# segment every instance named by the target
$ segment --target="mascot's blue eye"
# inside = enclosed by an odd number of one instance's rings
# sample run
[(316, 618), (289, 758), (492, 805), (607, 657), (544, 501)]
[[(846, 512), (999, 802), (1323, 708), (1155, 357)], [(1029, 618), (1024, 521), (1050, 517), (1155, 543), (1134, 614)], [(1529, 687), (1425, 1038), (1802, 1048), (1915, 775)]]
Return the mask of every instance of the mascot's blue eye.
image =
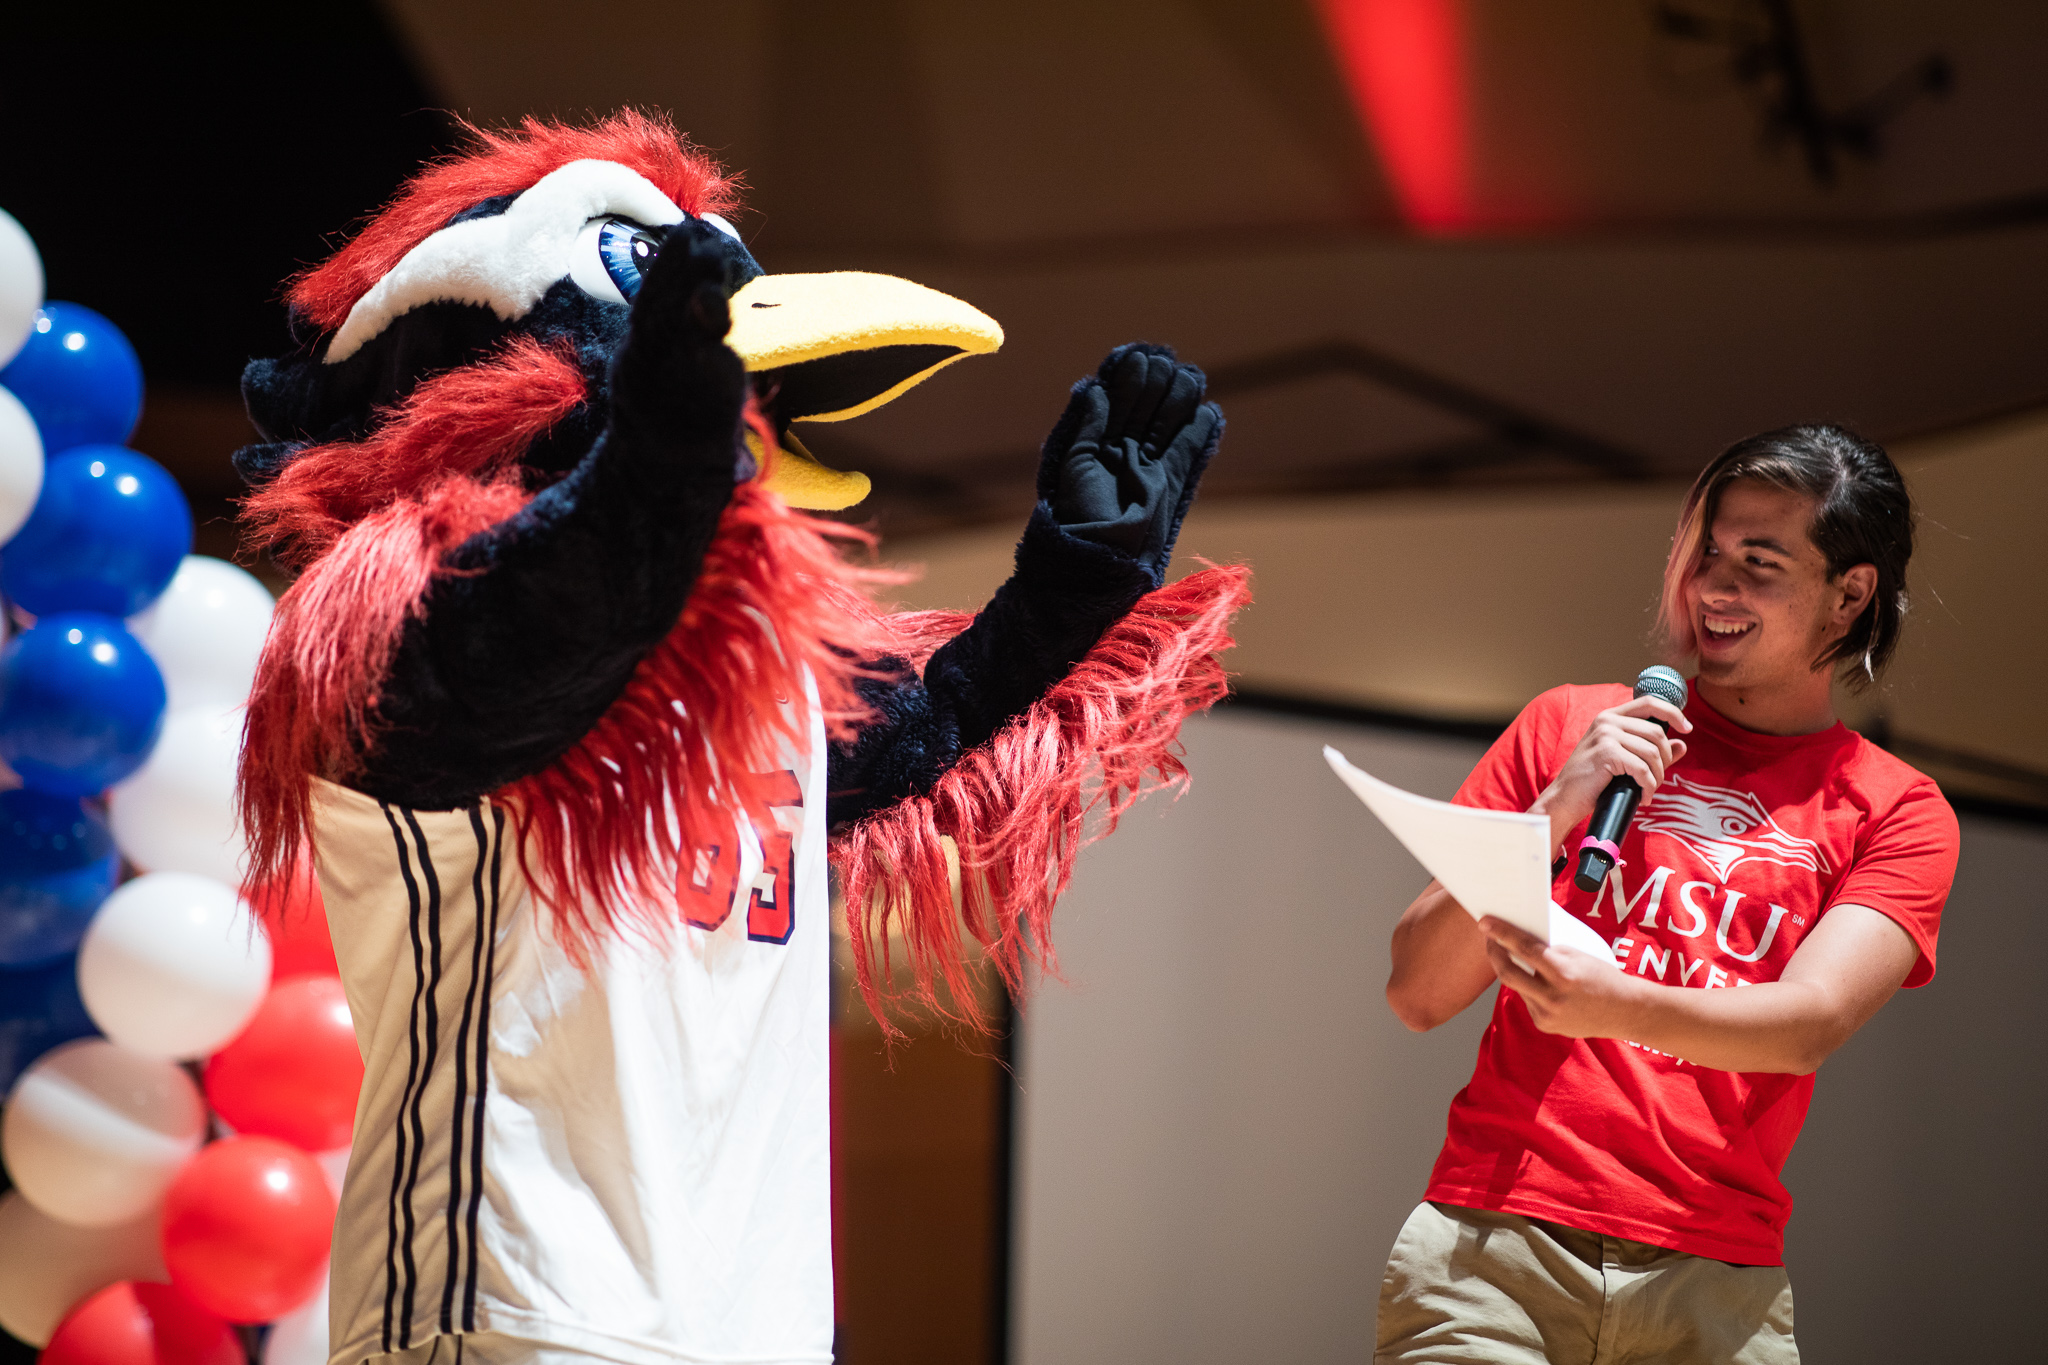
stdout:
[(598, 234), (598, 251), (607, 274), (627, 301), (634, 299), (639, 291), (644, 273), (652, 264), (660, 249), (660, 239), (647, 229), (622, 218), (605, 221)]
[[(569, 278), (588, 296), (611, 303), (632, 303), (641, 286), (641, 279), (662, 251), (662, 238), (669, 234), (667, 227), (647, 227), (630, 219), (606, 218), (589, 220), (575, 238), (575, 248), (569, 252)], [(697, 216), (737, 242), (740, 232), (715, 212)]]
[[(588, 221), (577, 237), (570, 260), (570, 277), (587, 295), (610, 302), (630, 303), (640, 290), (643, 277), (659, 253), (667, 228), (649, 227), (623, 217), (601, 217)], [(704, 214), (700, 220), (739, 242), (739, 235), (729, 222), (715, 214)]]
[(570, 261), (570, 277), (587, 295), (610, 302), (630, 303), (640, 290), (644, 271), (650, 268), (660, 249), (665, 228), (650, 228), (626, 218), (608, 217), (590, 220), (577, 237)]

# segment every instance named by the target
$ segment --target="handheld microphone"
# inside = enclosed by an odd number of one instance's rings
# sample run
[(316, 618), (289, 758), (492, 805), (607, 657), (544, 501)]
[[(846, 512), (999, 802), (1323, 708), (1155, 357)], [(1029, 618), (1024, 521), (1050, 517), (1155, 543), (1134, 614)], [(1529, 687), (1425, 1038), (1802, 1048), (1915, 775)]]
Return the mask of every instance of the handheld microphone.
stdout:
[[(1635, 814), (1642, 794), (1639, 783), (1624, 774), (1613, 778), (1598, 798), (1586, 836), (1580, 844), (1574, 884), (1585, 892), (1598, 892), (1608, 872), (1620, 861), (1619, 842)], [(1654, 696), (1682, 709), (1688, 697), (1685, 681), (1673, 668), (1655, 664), (1641, 671), (1634, 687), (1634, 697)], [(1659, 727), (1669, 730), (1660, 720)]]

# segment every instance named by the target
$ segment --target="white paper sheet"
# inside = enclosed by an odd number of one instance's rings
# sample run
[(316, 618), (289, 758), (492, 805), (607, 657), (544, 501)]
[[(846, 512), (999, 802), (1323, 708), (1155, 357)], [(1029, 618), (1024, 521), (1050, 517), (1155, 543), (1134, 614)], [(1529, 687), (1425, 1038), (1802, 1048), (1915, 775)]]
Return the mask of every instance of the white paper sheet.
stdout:
[(1571, 946), (1613, 964), (1610, 946), (1590, 926), (1554, 904), (1549, 895), (1551, 851), (1549, 821), (1541, 815), (1460, 807), (1401, 790), (1355, 767), (1334, 747), (1325, 746), (1322, 753), (1334, 772), (1427, 870), (1476, 919), (1490, 914), (1558, 946)]

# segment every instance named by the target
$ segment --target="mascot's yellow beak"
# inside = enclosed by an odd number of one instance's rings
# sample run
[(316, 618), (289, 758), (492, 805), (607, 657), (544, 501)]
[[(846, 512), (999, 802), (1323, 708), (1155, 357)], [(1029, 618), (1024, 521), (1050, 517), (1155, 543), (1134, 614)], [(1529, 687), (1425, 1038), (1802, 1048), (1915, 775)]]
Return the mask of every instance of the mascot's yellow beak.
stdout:
[[(727, 338), (782, 421), (839, 421), (857, 416), (887, 403), (961, 357), (996, 352), (1004, 336), (990, 317), (960, 300), (906, 280), (865, 272), (759, 275), (731, 299), (732, 327)], [(867, 475), (830, 470), (811, 457), (793, 437), (784, 436), (780, 454), (769, 463), (766, 486), (797, 508), (836, 511), (860, 502), (870, 490)]]
[(766, 466), (761, 485), (777, 494), (791, 507), (807, 510), (834, 511), (854, 506), (865, 499), (872, 487), (869, 475), (856, 471), (838, 471), (823, 465), (787, 431), (779, 438), (778, 449), (772, 461), (764, 458), (761, 441), (752, 429), (743, 432), (744, 444), (759, 466)]

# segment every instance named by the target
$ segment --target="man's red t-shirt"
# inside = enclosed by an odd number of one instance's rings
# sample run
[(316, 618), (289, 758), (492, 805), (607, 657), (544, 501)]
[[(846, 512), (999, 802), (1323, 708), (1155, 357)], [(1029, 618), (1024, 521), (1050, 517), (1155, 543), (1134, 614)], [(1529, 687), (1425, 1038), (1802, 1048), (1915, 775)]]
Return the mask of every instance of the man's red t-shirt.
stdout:
[[(1933, 976), (1939, 918), (1958, 858), (1956, 818), (1932, 781), (1839, 724), (1815, 735), (1783, 737), (1746, 732), (1692, 693), (1687, 753), (1637, 813), (1621, 845), (1623, 859), (1596, 895), (1576, 890), (1569, 868), (1554, 881), (1552, 897), (1607, 939), (1624, 970), (1690, 989), (1734, 989), (1777, 979), (1806, 933), (1835, 904), (1863, 905), (1895, 919), (1920, 949), (1905, 985), (1920, 986)], [(1620, 1040), (1559, 1038), (1539, 1031), (1518, 995), (1501, 989), (1469, 1084), (1456, 1096), (1426, 1199), (1457, 1206), (1498, 1210), (1740, 1264), (1778, 1265), (1792, 1200), (1778, 1177), (1808, 1108), (1813, 1076), (1716, 1071)], [(1453, 801), (1478, 808), (1525, 811), (1552, 780), (1599, 711), (1629, 699), (1628, 687), (1562, 686), (1535, 699), (1480, 761)]]

